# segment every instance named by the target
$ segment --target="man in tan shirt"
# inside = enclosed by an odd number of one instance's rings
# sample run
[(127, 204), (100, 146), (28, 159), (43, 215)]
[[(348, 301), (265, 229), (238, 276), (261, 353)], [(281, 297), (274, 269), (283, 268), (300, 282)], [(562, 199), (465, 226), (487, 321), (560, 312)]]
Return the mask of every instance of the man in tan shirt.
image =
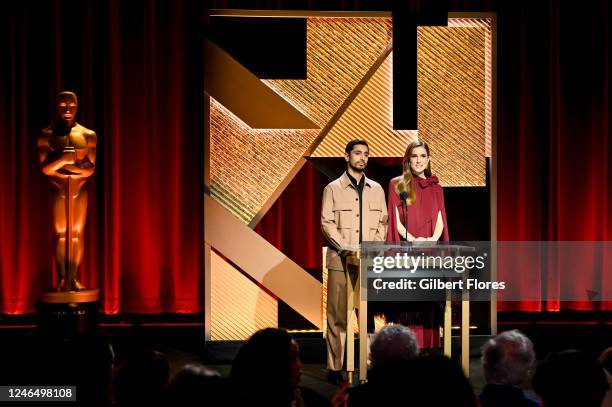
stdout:
[(351, 140), (345, 148), (345, 159), (347, 163), (347, 170), (337, 179), (328, 184), (323, 192), (321, 221), (323, 233), (330, 247), (327, 253), (326, 263), (329, 271), (328, 278), (327, 305), (327, 366), (329, 370), (328, 380), (338, 384), (342, 379), (341, 371), (343, 367), (346, 340), (347, 314), (347, 300), (346, 293), (347, 275), (350, 276), (353, 284), (358, 270), (346, 263), (346, 256), (358, 250), (362, 241), (385, 241), (387, 227), (387, 211), (384, 191), (380, 184), (367, 178), (364, 173), (368, 161), (369, 149), (367, 142), (363, 140)]

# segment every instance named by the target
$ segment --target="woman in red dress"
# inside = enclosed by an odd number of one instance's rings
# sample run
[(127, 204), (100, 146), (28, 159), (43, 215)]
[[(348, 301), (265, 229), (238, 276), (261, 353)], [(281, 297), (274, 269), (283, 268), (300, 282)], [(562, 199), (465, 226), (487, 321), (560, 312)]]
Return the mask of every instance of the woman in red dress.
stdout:
[[(443, 190), (437, 177), (431, 173), (430, 162), (430, 150), (428, 144), (421, 140), (416, 140), (408, 145), (402, 164), (403, 174), (390, 181), (388, 193), (388, 222), (387, 243), (425, 241), (435, 242), (440, 241), (448, 242), (449, 238), (444, 202)], [(397, 309), (388, 316), (394, 322), (410, 325), (415, 332), (421, 346), (425, 348), (438, 348), (440, 344), (439, 328), (442, 315), (442, 304), (437, 302), (415, 302), (410, 305), (409, 311), (406, 303), (401, 304), (402, 310)]]
[[(403, 159), (403, 174), (390, 180), (388, 195), (388, 208), (389, 222), (387, 237), (387, 242), (398, 242), (403, 240), (414, 241), (449, 241), (443, 192), (437, 177), (431, 173), (430, 162), (430, 152), (428, 144), (420, 139), (409, 144)], [(406, 222), (408, 226), (406, 231)]]

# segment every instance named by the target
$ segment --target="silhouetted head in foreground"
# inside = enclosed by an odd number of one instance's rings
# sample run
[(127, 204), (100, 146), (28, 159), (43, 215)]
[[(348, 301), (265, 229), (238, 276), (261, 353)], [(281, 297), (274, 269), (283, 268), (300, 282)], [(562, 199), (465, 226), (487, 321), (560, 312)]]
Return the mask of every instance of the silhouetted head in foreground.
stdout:
[(599, 407), (608, 388), (608, 384), (602, 367), (596, 360), (579, 351), (573, 350), (568, 350), (552, 354), (537, 367), (533, 380), (533, 388), (542, 400), (543, 406), (548, 407)]

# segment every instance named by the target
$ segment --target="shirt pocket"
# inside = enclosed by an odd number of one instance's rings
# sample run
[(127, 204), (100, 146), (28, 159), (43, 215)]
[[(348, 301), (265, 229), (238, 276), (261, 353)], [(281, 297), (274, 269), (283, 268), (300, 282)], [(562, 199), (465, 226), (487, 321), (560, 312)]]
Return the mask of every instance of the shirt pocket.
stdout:
[(370, 229), (377, 229), (382, 218), (382, 207), (379, 202), (370, 202), (368, 210), (369, 210), (368, 216)]
[(350, 206), (342, 205), (338, 204), (333, 207), (334, 216), (338, 229), (348, 229), (354, 227), (353, 218), (355, 216), (353, 213), (353, 208), (349, 207)]

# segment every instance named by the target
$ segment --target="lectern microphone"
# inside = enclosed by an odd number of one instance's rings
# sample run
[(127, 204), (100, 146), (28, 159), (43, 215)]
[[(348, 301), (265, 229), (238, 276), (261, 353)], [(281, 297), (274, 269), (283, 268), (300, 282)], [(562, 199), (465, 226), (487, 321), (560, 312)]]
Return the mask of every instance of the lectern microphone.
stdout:
[(402, 205), (404, 206), (404, 216), (405, 236), (404, 236), (406, 241), (408, 241), (408, 234), (407, 213), (407, 206), (406, 201), (408, 198), (408, 193), (404, 191), (401, 191), (399, 195), (400, 200), (402, 201)]

